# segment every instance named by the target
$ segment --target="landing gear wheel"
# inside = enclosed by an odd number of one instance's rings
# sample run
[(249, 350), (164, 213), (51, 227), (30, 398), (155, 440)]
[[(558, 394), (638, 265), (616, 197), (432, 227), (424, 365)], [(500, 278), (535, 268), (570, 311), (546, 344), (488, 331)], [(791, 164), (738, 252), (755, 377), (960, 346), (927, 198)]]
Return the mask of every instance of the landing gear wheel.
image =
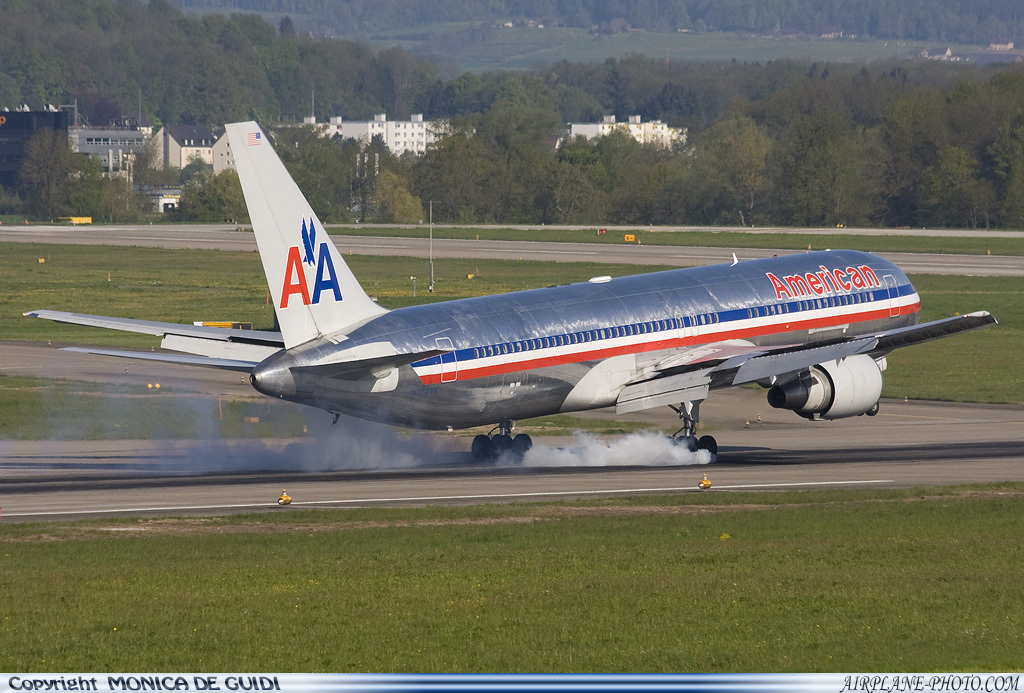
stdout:
[(866, 412), (867, 416), (872, 417), (878, 415), (880, 405), (879, 402), (876, 402), (871, 409)]
[(494, 452), (494, 457), (500, 457), (505, 453), (511, 450), (513, 446), (513, 440), (511, 436), (506, 434), (501, 434), (493, 437), (491, 440)]
[(697, 450), (707, 450), (713, 457), (717, 456), (718, 448), (716, 439), (712, 436), (706, 435), (700, 438), (696, 443)]
[(698, 441), (693, 435), (685, 435), (683, 436), (679, 436), (672, 439), (675, 444), (684, 447), (691, 452), (696, 452), (698, 448)]
[(521, 460), (530, 449), (532, 448), (533, 444), (531, 437), (526, 434), (518, 434), (513, 439), (511, 449), (514, 454)]
[(486, 461), (492, 459), (495, 455), (494, 447), (490, 438), (486, 435), (478, 435), (473, 438), (471, 449), (472, 456), (475, 461), (480, 462)]

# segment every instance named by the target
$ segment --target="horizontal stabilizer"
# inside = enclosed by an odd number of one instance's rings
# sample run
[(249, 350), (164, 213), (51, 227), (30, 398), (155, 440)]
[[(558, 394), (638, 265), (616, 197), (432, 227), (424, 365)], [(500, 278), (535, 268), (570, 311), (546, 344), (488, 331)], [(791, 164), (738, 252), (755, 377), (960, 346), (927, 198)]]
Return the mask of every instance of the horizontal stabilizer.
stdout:
[(130, 358), (138, 358), (249, 371), (256, 364), (280, 350), (284, 345), (279, 332), (247, 330), (128, 319), (48, 310), (36, 310), (24, 314), (30, 317), (37, 317), (65, 323), (146, 334), (162, 337), (161, 347), (167, 349), (193, 355), (187, 359), (180, 356), (154, 354), (150, 352), (113, 352), (106, 350), (74, 349), (83, 352)]
[(68, 347), (61, 350), (79, 353), (162, 362), (205, 367), (246, 372), (250, 372), (258, 363), (252, 362), (178, 354), (147, 352), (80, 347)]
[(49, 310), (35, 310), (24, 313), (25, 316), (46, 319), (57, 322), (154, 335), (155, 336), (178, 335), (218, 341), (232, 341), (249, 344), (258, 344), (282, 349), (284, 345), (280, 332), (234, 329), (140, 320), (83, 314)]

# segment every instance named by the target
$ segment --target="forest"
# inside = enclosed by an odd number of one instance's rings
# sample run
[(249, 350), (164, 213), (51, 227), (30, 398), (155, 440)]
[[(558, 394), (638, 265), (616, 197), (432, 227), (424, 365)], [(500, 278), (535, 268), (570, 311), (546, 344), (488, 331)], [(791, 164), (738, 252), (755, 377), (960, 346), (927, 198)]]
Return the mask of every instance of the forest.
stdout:
[[(269, 130), (307, 115), (314, 90), (318, 121), (334, 115), (364, 120), (381, 111), (398, 120), (414, 113), (450, 123), (449, 133), (421, 157), (393, 157), (381, 143), (332, 142), (297, 126), (275, 131), (278, 149), (324, 221), (419, 221), (426, 201), (433, 201), (435, 221), (457, 222), (1024, 227), (1024, 69), (1012, 64), (984, 67), (895, 60), (856, 65), (785, 60), (766, 63), (671, 63), (638, 55), (594, 65), (564, 61), (530, 71), (457, 74), (450, 66), (393, 49), (377, 51), (357, 42), (300, 35), (283, 19), (276, 28), (254, 15), (191, 17), (163, 0), (88, 0), (68, 6), (56, 0), (13, 0), (0, 26), (0, 106), (77, 103), (84, 118), (96, 126), (138, 111), (151, 123), (220, 124), (253, 118)], [(34, 152), (80, 172), (41, 200), (38, 182), (48, 169), (35, 160), (19, 191), (0, 192), (0, 213), (22, 211), (44, 219), (68, 210), (121, 221), (143, 213), (128, 191), (105, 182), (89, 164), (53, 154), (51, 143), (41, 143)], [(605, 113), (656, 119), (689, 130), (686, 144), (673, 150), (644, 147), (624, 135), (556, 143), (568, 122), (593, 122)], [(229, 174), (188, 171), (181, 217), (195, 219), (239, 218), (237, 188)], [(135, 182), (167, 182), (167, 172), (151, 171), (140, 161)]]

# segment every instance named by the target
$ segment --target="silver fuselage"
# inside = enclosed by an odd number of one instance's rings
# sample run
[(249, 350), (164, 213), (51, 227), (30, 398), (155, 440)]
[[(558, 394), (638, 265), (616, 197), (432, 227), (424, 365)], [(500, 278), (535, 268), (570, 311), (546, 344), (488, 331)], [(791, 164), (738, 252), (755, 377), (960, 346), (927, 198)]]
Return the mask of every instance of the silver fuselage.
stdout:
[[(674, 270), (397, 309), (337, 335), (322, 337), (271, 356), (253, 370), (253, 386), (269, 395), (339, 413), (404, 426), (427, 429), (462, 428), (613, 405), (621, 389), (673, 355), (724, 342), (762, 346), (816, 344), (918, 323), (919, 302), (916, 291), (900, 268), (879, 257), (855, 251), (824, 251), (736, 263)], [(377, 368), (364, 365), (377, 344), (385, 346)], [(357, 353), (363, 370), (347, 369), (346, 352)], [(402, 355), (423, 355), (427, 357), (400, 363)]]

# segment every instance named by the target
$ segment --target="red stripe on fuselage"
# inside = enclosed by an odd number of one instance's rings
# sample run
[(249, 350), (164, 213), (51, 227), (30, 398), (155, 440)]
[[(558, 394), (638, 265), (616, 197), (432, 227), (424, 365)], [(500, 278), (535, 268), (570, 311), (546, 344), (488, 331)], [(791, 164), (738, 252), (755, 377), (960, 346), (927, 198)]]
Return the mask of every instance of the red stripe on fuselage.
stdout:
[[(596, 348), (546, 356), (529, 357), (529, 352), (516, 352), (500, 356), (523, 357), (492, 365), (477, 367), (471, 365), (472, 361), (457, 362), (458, 375), (456, 380), (460, 381), (588, 361), (601, 360), (615, 356), (644, 353), (666, 349), (693, 346), (734, 339), (743, 339), (770, 334), (779, 334), (840, 325), (848, 323), (893, 318), (887, 304), (869, 311), (836, 314), (823, 317), (783, 321), (729, 330), (716, 331), (696, 337), (681, 337), (661, 339), (649, 342), (635, 342), (619, 346)], [(920, 300), (912, 304), (899, 306), (898, 316), (914, 314), (920, 310)], [(424, 384), (441, 384), (442, 373), (418, 374)], [(769, 317), (784, 318), (797, 314), (791, 313)], [(593, 342), (566, 346), (581, 347)], [(710, 328), (715, 324), (698, 327)]]

